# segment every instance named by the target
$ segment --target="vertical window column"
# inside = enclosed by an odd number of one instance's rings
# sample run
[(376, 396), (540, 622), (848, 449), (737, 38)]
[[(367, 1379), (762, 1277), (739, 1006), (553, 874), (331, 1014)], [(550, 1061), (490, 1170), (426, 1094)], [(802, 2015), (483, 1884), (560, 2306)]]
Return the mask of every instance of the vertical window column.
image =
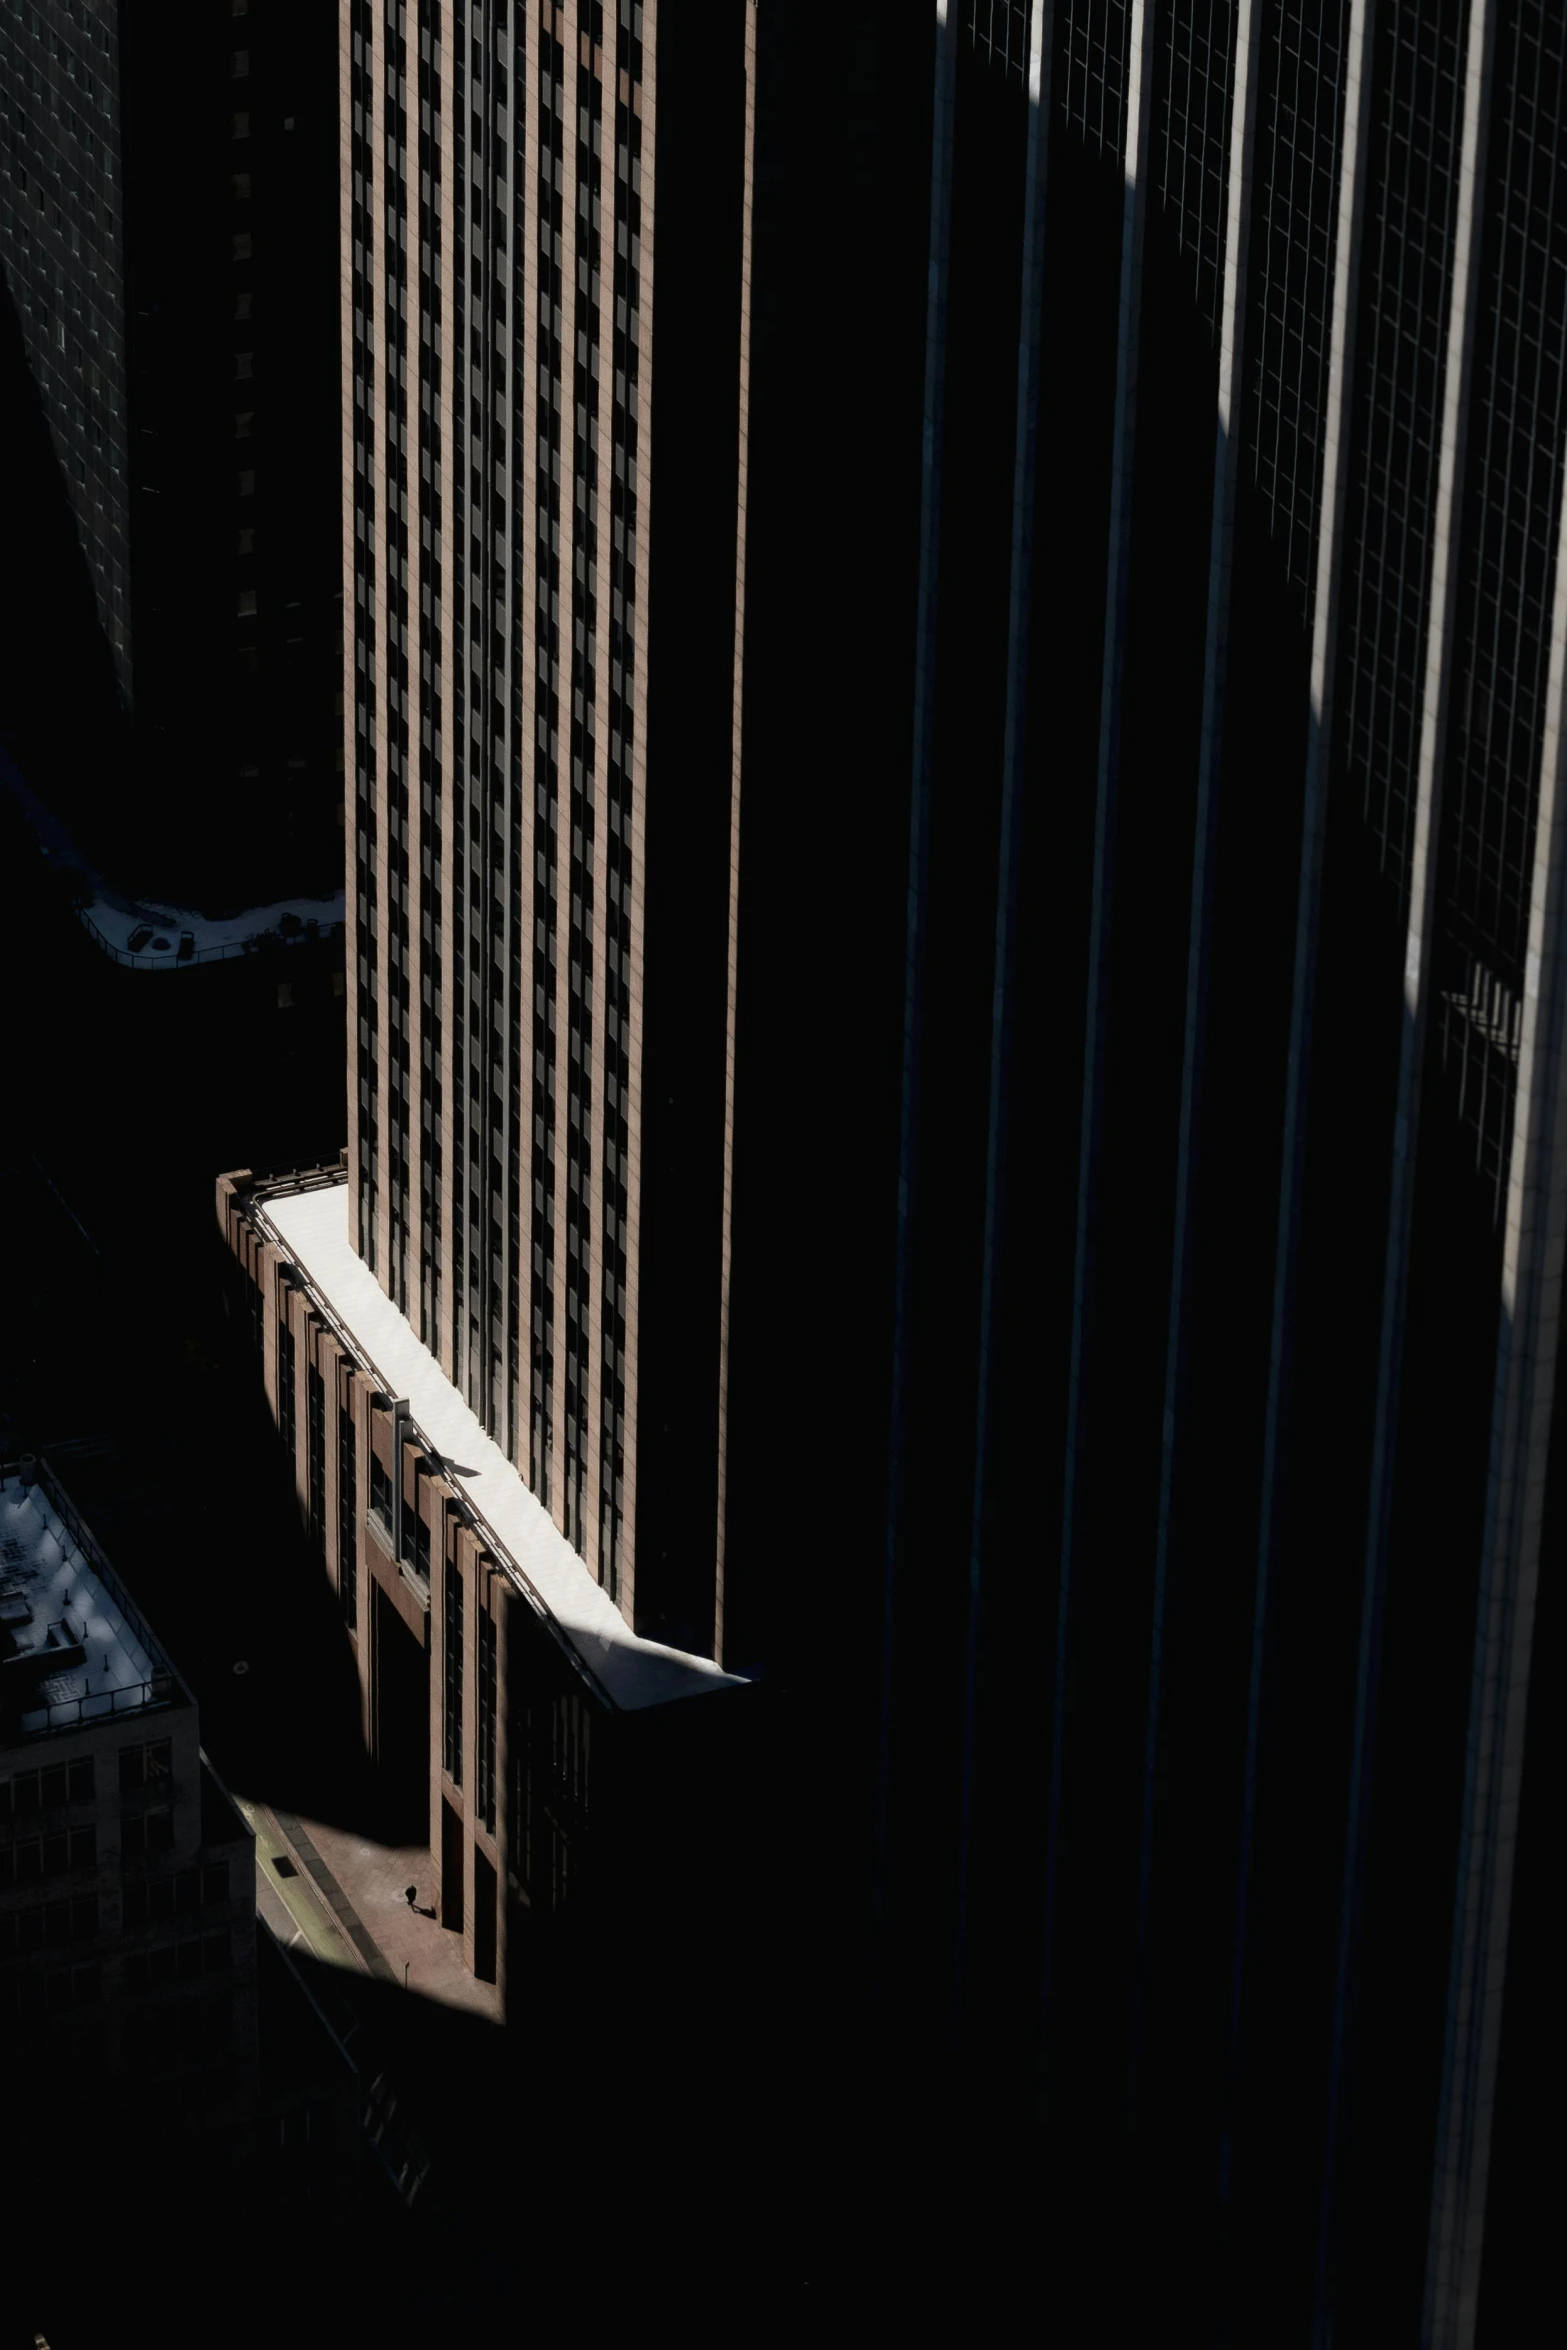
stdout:
[(454, 1559), (447, 1560), (444, 1567), (444, 1605), (443, 1610), (444, 1684), (443, 1760), (447, 1776), (460, 1788), (463, 1780), (463, 1676), (464, 1596), (462, 1572)]

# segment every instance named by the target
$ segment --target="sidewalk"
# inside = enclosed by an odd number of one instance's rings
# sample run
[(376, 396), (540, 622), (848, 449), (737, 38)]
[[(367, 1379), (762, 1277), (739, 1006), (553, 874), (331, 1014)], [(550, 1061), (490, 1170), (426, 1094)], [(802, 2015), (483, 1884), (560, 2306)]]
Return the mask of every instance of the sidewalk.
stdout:
[(405, 1888), (416, 1886), (420, 1908), (434, 1907), (435, 1867), (427, 1847), (389, 1847), (330, 1825), (273, 1812), (282, 1834), (352, 1939), (367, 1970), (402, 1986), (420, 1994), (498, 2024), (502, 2019), (497, 1985), (476, 1981), (464, 1964), (462, 1935), (409, 1907)]

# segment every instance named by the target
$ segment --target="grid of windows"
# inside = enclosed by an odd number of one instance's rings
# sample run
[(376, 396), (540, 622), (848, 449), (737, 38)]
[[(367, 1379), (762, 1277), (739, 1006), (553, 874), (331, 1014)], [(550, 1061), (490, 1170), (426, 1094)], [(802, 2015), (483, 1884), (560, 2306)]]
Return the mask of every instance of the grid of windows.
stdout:
[(98, 1896), (92, 1893), (72, 1898), (58, 1899), (16, 1911), (0, 1912), (0, 1959), (16, 1951), (24, 1955), (38, 1950), (96, 1941), (100, 1929)]
[(588, 1547), (582, 1512), (588, 1424), (593, 1088), (593, 972), (596, 721), (595, 684), (598, 661), (598, 502), (600, 338), (600, 162), (602, 151), (602, 83), (580, 64), (577, 72), (576, 145), (577, 215), (574, 305), (572, 474), (575, 542), (571, 577), (572, 677), (568, 980), (566, 1261), (565, 1296), (564, 1531), (579, 1550)]
[(469, 313), (467, 220), (469, 185), (467, 178), (465, 12), (456, 0), (452, 57), (454, 183), (451, 218), (453, 246), (453, 460), (450, 468), (452, 570), (450, 675), (453, 705), (453, 858), (454, 874), (453, 979), (448, 1027), (453, 1042), (446, 1061), (453, 1094), (451, 1373), (475, 1404), (473, 1359), (477, 1351), (478, 1266), (469, 1257), (470, 1238), (478, 1225), (478, 1204), (468, 1190), (476, 1176), (477, 1136), (469, 1150), (469, 1064), (470, 988), (474, 975), (468, 950), (470, 909), (482, 891), (482, 877), (469, 864), (477, 846), (468, 814), (467, 792), (471, 764), (468, 739), (468, 682), (465, 658), (467, 595), (482, 551), (469, 547), (469, 483), (464, 462)]
[(307, 1365), (307, 1444), (310, 1529), (313, 1545), (324, 1560), (326, 1553), (326, 1416), (325, 1383), (315, 1363)]
[(494, 1620), (486, 1606), (480, 1605), (478, 1617), (478, 1674), (476, 1740), (476, 1790), (479, 1813), (487, 1829), (493, 1834), (496, 1824), (495, 1753), (496, 1699), (496, 1648)]
[(1215, 334), (1219, 324), (1223, 276), (1236, 0), (1166, 0), (1156, 16), (1151, 165), (1162, 203), (1174, 223), (1181, 248), (1193, 259), (1198, 303)]
[[(579, 7), (569, 50), (560, 15), (453, 0), (351, 0), (356, 816), (359, 1005), (356, 1180), (363, 1256), (571, 1540), (618, 1596), (624, 1510), (627, 1174), (631, 1067), (639, 415), (644, 367), (641, 309), (643, 15), (635, 0)], [(408, 542), (417, 528), (417, 613)]]
[(591, 1719), (588, 1706), (576, 1690), (559, 1690), (542, 1677), (535, 1679), (543, 1660), (531, 1655), (526, 1668), (518, 1667), (514, 1650), (509, 1682), (512, 1710), (509, 1717), (509, 1862), (511, 1873), (537, 1913), (559, 1913), (587, 1865), (591, 1809)]
[(338, 1402), (338, 1555), (339, 1591), (345, 1624), (351, 1632), (357, 1630), (358, 1534), (357, 1457), (354, 1426), (350, 1399), (340, 1394)]
[(530, 1143), (532, 1242), (529, 1291), (531, 1388), (529, 1442), (529, 1483), (547, 1509), (551, 1506), (556, 1300), (554, 1278), (556, 1187), (557, 975), (559, 823), (561, 452), (565, 53), (560, 43), (541, 30), (538, 61), (539, 149), (537, 181), (538, 363), (536, 438), (536, 738), (533, 757), (535, 866), (532, 881), (532, 1119)]
[(10, 1891), (13, 1885), (23, 1887), (76, 1869), (97, 1865), (96, 1827), (89, 1825), (32, 1836), (23, 1836), (13, 1843), (0, 1843), (0, 1891)]
[(1544, 0), (1506, 0), (1496, 18), (1491, 125), (1482, 202), (1481, 282), (1491, 297), (1478, 329), (1461, 531), (1451, 722), (1442, 795), (1438, 937), (1441, 1052), (1500, 1216), (1510, 1154), (1545, 707), (1555, 553), (1561, 500), (1567, 352), (1567, 19)]
[(1247, 319), (1247, 413), (1256, 479), (1270, 510), (1273, 531), (1296, 591), (1303, 624), (1309, 620), (1313, 594), (1322, 472), (1322, 422), (1326, 385), (1349, 0), (1287, 0), (1269, 16), (1258, 74), (1254, 207)]
[(462, 1574), (454, 1561), (447, 1561), (444, 1568), (443, 1617), (444, 1669), (443, 1759), (445, 1771), (455, 1785), (462, 1785), (462, 1753), (464, 1598)]
[(357, 1178), (363, 1252), (373, 1271), (377, 1267), (376, 1227), (379, 1201), (379, 936), (376, 679), (377, 567), (375, 291), (372, 272), (376, 135), (371, 0), (350, 0), (350, 26), (352, 295), (353, 299), (354, 699), (354, 759), (357, 949), (357, 1019), (355, 1056), (358, 1126)]
[(294, 1335), (286, 1317), (287, 1290), (284, 1292), (284, 1311), (279, 1315), (277, 1369), (278, 1391), (278, 1423), (283, 1440), (285, 1456), (292, 1474), (295, 1465), (296, 1429), (296, 1349)]
[(393, 1523), (393, 1491), (390, 1473), (372, 1448), (370, 1460), (370, 1512), (389, 1534)]
[[(516, 1460), (528, 1409), (524, 1381), (525, 1325), (524, 1296), (527, 1166), (523, 1139), (532, 1114), (531, 958), (527, 936), (528, 805), (533, 784), (526, 744), (526, 712), (532, 693), (535, 646), (530, 632), (524, 584), (533, 550), (524, 506), (534, 453), (524, 434), (525, 338), (528, 326), (526, 120), (528, 97), (525, 26), (517, 23), (509, 88), (502, 70), (496, 103), (511, 102), (510, 377), (507, 448), (510, 469), (509, 566), (510, 607), (499, 653), (497, 685), (511, 724), (508, 752), (510, 888), (505, 948), (507, 1031), (505, 1126), (506, 1217), (505, 1366), (507, 1389), (506, 1450)], [(498, 208), (503, 225), (508, 158), (505, 138), (497, 140)], [(504, 406), (506, 368), (501, 364), (497, 414)]]
[(128, 1929), (162, 1923), (174, 1917), (226, 1905), (229, 1895), (228, 1863), (216, 1862), (125, 1883), (123, 1890), (123, 1920)]
[(436, 129), (442, 108), (438, 8), (429, 0), (418, 0), (419, 182), (418, 366), (419, 674), (422, 714), (419, 735), (419, 991), (422, 1008), (419, 1084), (420, 1255), (418, 1328), (425, 1345), (438, 1346), (441, 1325), (442, 1037), (442, 802), (441, 725), (443, 571), (438, 549), (443, 545), (441, 366), (442, 156)]
[(388, 1025), (387, 1200), (388, 1261), (383, 1275), (392, 1301), (408, 1312), (411, 1058), (410, 835), (409, 755), (410, 751), (407, 252), (408, 240), (407, 9), (402, 0), (387, 0), (383, 26), (385, 156), (382, 215), (385, 296), (383, 401), (386, 423), (384, 458), (384, 667), (387, 703), (383, 733), (386, 889), (379, 939), (387, 964), (378, 990)]
[(1028, 0), (965, 0), (963, 23), (975, 48), (985, 55), (988, 62), (1022, 85), (1026, 84), (1028, 49)]
[(0, 1779), (0, 1828), (12, 1819), (70, 1804), (90, 1802), (94, 1799), (95, 1782), (94, 1759), (90, 1756), (74, 1762), (21, 1771)]
[(429, 1524), (420, 1511), (416, 1500), (411, 1508), (405, 1506), (403, 1514), (403, 1555), (406, 1561), (428, 1585), (430, 1575), (431, 1553), (431, 1532)]
[[(600, 1423), (598, 1573), (613, 1599), (619, 1597), (624, 1539), (626, 1416), (626, 1312), (629, 1120), (628, 1107), (632, 1041), (631, 968), (631, 898), (635, 867), (633, 774), (637, 645), (637, 473), (642, 342), (641, 301), (641, 120), (635, 106), (617, 102), (615, 113), (614, 230), (608, 743), (605, 783), (606, 897), (601, 934), (604, 965), (603, 1111), (600, 1174)], [(617, 65), (635, 93), (642, 75), (640, 28), (623, 4), (617, 34)]]
[(550, 1766), (544, 1802), (545, 1864), (544, 1892), (548, 1907), (558, 1911), (565, 1906), (573, 1880), (580, 1877), (585, 1856), (588, 1820), (590, 1744), (590, 1718), (585, 1703), (574, 1692), (556, 1697), (549, 1708)]
[(123, 693), (131, 691), (129, 516), (130, 450), (119, 156), (119, 48), (110, 23), (67, 9), (6, 0), (0, 7), (0, 269), (9, 288), (32, 379), (47, 419)]
[(1373, 29), (1371, 134), (1348, 459), (1349, 485), (1339, 689), (1335, 697), (1339, 765), (1362, 806), (1385, 874), (1407, 899), (1429, 608), (1432, 544), (1462, 115), (1461, 68), (1468, 17), (1467, 0), (1391, 0), (1378, 10)]
[(1058, 51), (1055, 63), (1055, 81), (1064, 118), (1103, 152), (1123, 161), (1125, 148), (1129, 42), (1131, 11), (1127, 0), (1066, 0), (1058, 15)]

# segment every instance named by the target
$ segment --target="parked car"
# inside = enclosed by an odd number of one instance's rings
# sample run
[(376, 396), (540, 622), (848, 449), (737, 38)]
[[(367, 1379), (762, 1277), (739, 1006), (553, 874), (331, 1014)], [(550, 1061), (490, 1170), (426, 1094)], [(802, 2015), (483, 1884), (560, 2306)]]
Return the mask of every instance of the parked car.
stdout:
[(141, 922), (132, 932), (127, 942), (127, 950), (134, 954), (143, 952), (148, 948), (153, 936), (152, 926)]
[(177, 960), (188, 961), (195, 958), (195, 944), (194, 933), (188, 929), (181, 932), (177, 954)]

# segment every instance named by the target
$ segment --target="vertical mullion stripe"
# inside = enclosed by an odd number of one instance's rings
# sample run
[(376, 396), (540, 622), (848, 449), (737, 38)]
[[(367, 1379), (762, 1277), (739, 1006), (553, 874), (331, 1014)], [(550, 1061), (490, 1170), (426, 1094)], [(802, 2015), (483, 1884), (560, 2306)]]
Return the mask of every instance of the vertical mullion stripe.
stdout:
[(888, 1491), (879, 1705), (880, 1726), (873, 1893), (878, 1923), (885, 1913), (897, 1578), (904, 1502), (903, 1453), (905, 1448), (920, 1100), (920, 1071), (926, 947), (926, 883), (933, 746), (944, 423), (944, 382), (951, 216), (957, 27), (950, 0), (935, 0), (933, 31), (934, 102), (922, 442), (920, 553), (916, 611), (915, 685), (906, 922), (898, 1183), (889, 1428)]
[(1148, 208), (1156, 0), (1133, 0), (1127, 59), (1127, 139), (1118, 310), (1118, 338), (1091, 914), (1066, 1445), (1052, 1708), (1052, 1734), (1046, 1842), (1042, 2003), (1048, 2031), (1055, 1951), (1056, 1893), (1065, 1762), (1064, 1738), (1070, 1609), (1077, 1528), (1078, 1477), (1089, 1411), (1089, 1332), (1099, 1231), (1099, 1178), (1105, 1074), (1105, 1030), (1110, 979), (1110, 933), (1120, 772), (1139, 362), (1142, 264)]
[(974, 1474), (971, 1509), (953, 1992), (960, 2020), (964, 2013), (968, 1896), (971, 1860), (976, 1717), (986, 1516), (991, 1358), (1005, 1236), (1007, 1118), (1017, 920), (1037, 482), (1037, 436), (1041, 357), (1054, 0), (1034, 0), (1027, 61), (1029, 116), (1023, 230), (1007, 672), (990, 1058), (985, 1214), (980, 1301)]
[(720, 1237), (720, 1290), (713, 1656), (722, 1665), (724, 1658), (729, 1376), (731, 1293), (742, 744), (752, 282), (753, 189), (756, 127), (756, 11), (746, 10), (744, 69), (746, 84), (742, 195), (735, 613), (729, 835), (722, 1194)]

